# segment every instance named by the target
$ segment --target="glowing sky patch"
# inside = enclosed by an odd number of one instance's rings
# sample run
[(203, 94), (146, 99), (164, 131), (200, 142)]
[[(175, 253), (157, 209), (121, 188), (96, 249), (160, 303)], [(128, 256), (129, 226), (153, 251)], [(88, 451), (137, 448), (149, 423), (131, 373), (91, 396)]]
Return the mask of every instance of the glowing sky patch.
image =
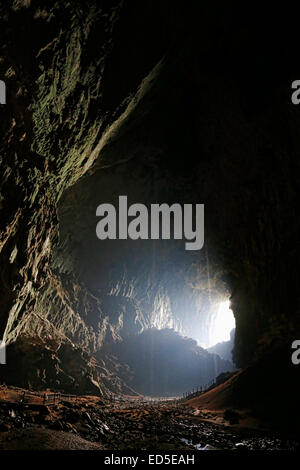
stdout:
[(210, 347), (220, 342), (226, 341), (230, 341), (230, 333), (233, 328), (235, 328), (235, 319), (232, 311), (230, 308), (230, 302), (228, 299), (227, 301), (220, 303), (215, 317), (212, 324), (210, 334)]

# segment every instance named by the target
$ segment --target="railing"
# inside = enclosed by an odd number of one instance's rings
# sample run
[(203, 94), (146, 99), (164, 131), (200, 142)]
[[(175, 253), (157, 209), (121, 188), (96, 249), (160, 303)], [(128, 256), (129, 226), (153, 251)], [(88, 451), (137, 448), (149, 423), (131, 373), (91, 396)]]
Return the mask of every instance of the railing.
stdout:
[(190, 391), (183, 393), (183, 399), (190, 399), (198, 396), (212, 388), (217, 385), (216, 380), (217, 379), (214, 379), (202, 386), (194, 388)]
[(21, 403), (25, 403), (29, 401), (28, 399), (33, 398), (31, 397), (36, 397), (41, 399), (43, 404), (48, 405), (55, 404), (62, 401), (67, 400), (71, 400), (76, 398), (76, 395), (66, 394), (65, 394), (58, 392), (43, 392), (45, 393), (39, 392), (23, 391), (21, 395), (21, 397), (19, 401)]

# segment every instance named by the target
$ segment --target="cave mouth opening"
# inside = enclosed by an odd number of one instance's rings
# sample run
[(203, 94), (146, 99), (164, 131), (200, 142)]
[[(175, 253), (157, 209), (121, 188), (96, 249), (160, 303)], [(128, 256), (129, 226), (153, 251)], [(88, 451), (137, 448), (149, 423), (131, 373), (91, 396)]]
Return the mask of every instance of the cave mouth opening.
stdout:
[[(101, 198), (101, 203), (116, 201), (125, 177), (120, 180), (112, 170), (110, 177), (104, 178), (101, 172), (92, 175), (70, 189), (60, 204), (60, 243), (57, 249), (54, 268), (65, 271), (64, 279), (68, 278), (69, 266), (71, 279), (74, 274), (84, 287), (84, 297), (89, 303), (79, 306), (83, 310), (81, 316), (92, 330), (98, 344), (92, 346), (96, 359), (108, 365), (121, 381), (120, 389), (133, 390), (146, 396), (179, 396), (196, 387), (203, 387), (214, 380), (222, 373), (236, 370), (232, 360), (233, 336), (229, 334), (235, 327), (235, 319), (230, 308), (231, 284), (226, 268), (220, 259), (208, 232), (204, 249), (192, 254), (184, 249), (182, 240), (99, 240), (95, 235), (95, 208)], [(80, 194), (80, 204), (76, 207), (78, 217), (74, 218), (74, 200), (78, 200)], [(145, 200), (141, 196), (134, 198), (132, 194), (128, 201)], [(99, 198), (99, 181), (104, 194)]]
[(216, 312), (212, 315), (210, 329), (209, 327), (208, 342), (208, 347), (212, 347), (219, 343), (230, 341), (231, 335), (232, 330), (235, 330), (235, 318), (233, 312), (230, 307), (230, 300), (226, 300), (219, 303)]

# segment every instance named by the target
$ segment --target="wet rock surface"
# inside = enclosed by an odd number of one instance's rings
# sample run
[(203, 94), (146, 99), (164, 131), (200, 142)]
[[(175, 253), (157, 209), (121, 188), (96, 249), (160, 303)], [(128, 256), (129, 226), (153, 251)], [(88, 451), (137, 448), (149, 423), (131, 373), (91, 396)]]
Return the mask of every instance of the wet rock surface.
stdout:
[(231, 426), (217, 422), (217, 415), (212, 412), (199, 412), (197, 417), (191, 408), (180, 402), (167, 402), (130, 400), (104, 401), (96, 397), (79, 397), (71, 401), (63, 401), (50, 406), (12, 403), (0, 403), (0, 449), (21, 449), (28, 448), (28, 439), (32, 436), (31, 448), (39, 449), (52, 448), (125, 450), (132, 449), (150, 450), (154, 449), (236, 450), (292, 450), (299, 449), (299, 439), (283, 437), (267, 431)]

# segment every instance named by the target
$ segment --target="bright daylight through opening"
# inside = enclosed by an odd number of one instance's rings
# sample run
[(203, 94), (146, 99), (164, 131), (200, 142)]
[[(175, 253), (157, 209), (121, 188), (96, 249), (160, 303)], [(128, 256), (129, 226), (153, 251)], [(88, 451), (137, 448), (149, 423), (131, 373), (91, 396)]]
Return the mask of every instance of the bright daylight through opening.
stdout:
[(230, 340), (230, 334), (231, 330), (235, 328), (235, 319), (232, 311), (230, 308), (230, 301), (220, 302), (219, 307), (213, 322), (210, 333), (210, 346), (214, 345), (221, 342)]

